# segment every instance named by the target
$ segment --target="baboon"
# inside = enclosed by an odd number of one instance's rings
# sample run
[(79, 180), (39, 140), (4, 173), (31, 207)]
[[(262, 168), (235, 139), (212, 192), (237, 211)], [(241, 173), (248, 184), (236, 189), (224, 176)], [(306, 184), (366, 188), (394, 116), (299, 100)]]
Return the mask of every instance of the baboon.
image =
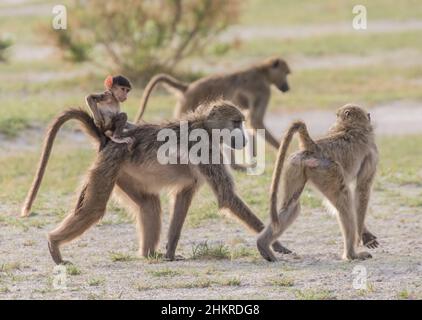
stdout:
[(265, 129), (265, 140), (275, 148), (279, 148), (279, 142), (269, 131), (266, 127), (263, 122), (265, 114), (270, 97), (270, 88), (273, 83), (277, 88), (283, 92), (287, 92), (289, 89), (287, 78), (291, 71), (286, 62), (280, 58), (273, 58), (236, 72), (209, 76), (190, 83), (184, 83), (166, 74), (160, 74), (153, 77), (146, 87), (142, 97), (139, 111), (135, 119), (135, 123), (139, 122), (143, 114), (150, 95), (154, 87), (159, 83), (163, 83), (170, 88), (179, 96), (175, 111), (175, 118), (179, 118), (183, 114), (194, 109), (206, 99), (215, 98), (220, 98), (231, 101), (236, 105), (240, 107), (242, 111), (246, 116), (247, 126), (255, 130), (258, 129)]
[[(104, 84), (106, 91), (98, 94), (91, 94), (86, 97), (86, 103), (91, 111), (94, 119), (94, 123), (100, 128), (108, 138), (117, 143), (126, 143), (130, 146), (133, 140), (130, 136), (130, 132), (126, 132), (124, 137), (124, 129), (130, 129), (132, 126), (127, 121), (127, 114), (120, 111), (120, 103), (124, 102), (127, 98), (127, 95), (130, 91), (132, 87), (130, 81), (126, 78), (122, 76), (113, 76), (110, 75), (105, 78)], [(101, 145), (104, 146), (106, 142), (106, 138), (102, 137)]]
[[(307, 181), (311, 182), (327, 199), (336, 210), (343, 237), (344, 245), (343, 260), (372, 258), (368, 252), (355, 252), (355, 246), (361, 242), (370, 249), (379, 246), (376, 237), (368, 229), (365, 224), (365, 218), (378, 160), (378, 153), (369, 114), (357, 106), (350, 104), (342, 107), (337, 112), (337, 120), (325, 137), (314, 141), (309, 135), (305, 124), (300, 121), (294, 122), (287, 131), (280, 146), (272, 178), (270, 208), (271, 223), (262, 231), (257, 240), (257, 247), (262, 256), (269, 261), (277, 261), (270, 248), (271, 243), (277, 239), (293, 222), (300, 212), (300, 206), (299, 199)], [(277, 211), (277, 193), (283, 165), (289, 145), (295, 132), (299, 134), (299, 151), (295, 152), (288, 158), (286, 168), (282, 178), (283, 195), (281, 210)], [(352, 182), (357, 183), (353, 193), (349, 186)]]
[[(110, 141), (99, 151), (83, 186), (74, 210), (65, 218), (61, 224), (48, 235), (49, 250), (55, 263), (63, 263), (59, 248), (63, 244), (72, 240), (80, 235), (103, 217), (108, 199), (114, 189), (126, 203), (134, 209), (140, 242), (140, 252), (144, 257), (155, 253), (159, 240), (161, 225), (161, 210), (159, 194), (163, 189), (171, 190), (172, 206), (165, 257), (170, 260), (174, 260), (177, 245), (188, 209), (197, 190), (204, 182), (208, 183), (216, 196), (219, 209), (228, 211), (256, 233), (263, 231), (264, 225), (235, 192), (235, 185), (229, 172), (223, 163), (215, 164), (211, 162), (195, 164), (160, 164), (157, 158), (157, 152), (164, 142), (158, 140), (158, 135), (162, 129), (172, 129), (180, 142), (180, 130), (179, 121), (172, 121), (161, 125), (151, 124), (138, 125), (133, 134), (134, 140), (133, 149), (130, 153), (125, 146)], [(188, 113), (184, 118), (188, 124), (189, 132), (195, 129), (204, 129), (210, 138), (212, 129), (227, 129), (241, 137), (243, 146), (246, 142), (243, 130), (239, 130), (244, 119), (243, 114), (229, 102), (218, 102), (212, 105), (200, 107), (194, 112)], [(27, 215), (38, 191), (56, 133), (65, 122), (71, 119), (78, 120), (88, 135), (99, 143), (101, 132), (90, 117), (85, 111), (72, 109), (65, 112), (53, 121), (47, 135), (42, 156), (36, 176), (22, 211), (23, 215)], [(274, 242), (273, 250), (283, 253), (291, 252), (278, 242)], [(230, 147), (240, 147), (232, 141), (225, 142)], [(189, 152), (193, 145), (189, 144)]]

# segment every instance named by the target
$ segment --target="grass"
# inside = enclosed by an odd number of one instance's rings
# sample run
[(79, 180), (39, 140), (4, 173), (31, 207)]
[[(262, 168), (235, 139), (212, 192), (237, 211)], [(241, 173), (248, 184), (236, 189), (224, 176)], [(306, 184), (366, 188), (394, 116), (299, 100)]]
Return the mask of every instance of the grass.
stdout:
[(135, 259), (132, 255), (124, 253), (118, 252), (110, 252), (109, 255), (112, 262), (127, 262), (135, 260)]
[(357, 4), (366, 5), (369, 21), (373, 20), (390, 19), (395, 20), (420, 19), (422, 15), (422, 4), (416, 0), (403, 0), (398, 6), (396, 1), (390, 0), (364, 0), (357, 2), (353, 0), (344, 0), (340, 1), (330, 0), (306, 0), (302, 1), (286, 0), (281, 1), (275, 0), (268, 0), (264, 1), (256, 0), (249, 0), (244, 5), (245, 10), (241, 16), (240, 24), (245, 26), (256, 25), (282, 26), (308, 24), (332, 23), (346, 21), (352, 21), (353, 16), (352, 11), (353, 6)]
[(164, 269), (152, 270), (147, 271), (148, 274), (154, 277), (173, 277), (178, 276), (182, 274), (180, 271), (172, 270), (168, 268), (162, 268)]
[(93, 278), (88, 280), (88, 285), (93, 287), (97, 287), (105, 283), (105, 279), (103, 278)]
[(334, 297), (331, 292), (327, 290), (304, 289), (303, 289), (301, 290), (295, 290), (294, 293), (296, 299), (301, 300), (331, 300), (335, 299), (335, 295)]
[(75, 265), (71, 264), (67, 264), (69, 265), (66, 265), (66, 270), (68, 275), (74, 276), (79, 275), (81, 274), (81, 270)]
[(312, 57), (318, 57), (338, 55), (353, 55), (361, 57), (377, 54), (389, 54), (408, 48), (418, 52), (422, 51), (422, 44), (418, 40), (422, 35), (422, 31), (415, 30), (390, 33), (380, 33), (358, 32), (343, 34), (313, 35), (312, 37), (298, 38), (292, 37), (288, 39), (255, 38), (238, 42), (235, 48), (231, 48), (228, 52), (225, 57), (232, 59), (244, 57), (253, 58), (259, 58), (271, 54), (279, 54), (288, 59), (298, 55)]
[(288, 278), (284, 277), (280, 278), (271, 279), (269, 282), (272, 286), (281, 287), (292, 287), (294, 286), (294, 282), (293, 279)]
[(228, 247), (223, 244), (211, 245), (208, 244), (208, 242), (202, 242), (192, 247), (192, 259), (213, 259), (217, 260), (226, 259), (230, 259), (230, 251)]
[(19, 262), (10, 262), (8, 263), (4, 263), (0, 265), (0, 272), (8, 273), (12, 272), (16, 270), (20, 270), (21, 266), (21, 263)]

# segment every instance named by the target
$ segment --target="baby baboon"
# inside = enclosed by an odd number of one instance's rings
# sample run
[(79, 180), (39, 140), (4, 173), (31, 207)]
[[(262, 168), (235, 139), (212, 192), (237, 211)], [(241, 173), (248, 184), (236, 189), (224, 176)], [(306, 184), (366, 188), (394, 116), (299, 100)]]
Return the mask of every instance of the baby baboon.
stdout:
[[(339, 222), (343, 236), (344, 244), (343, 259), (366, 259), (372, 256), (366, 252), (355, 252), (355, 246), (360, 242), (371, 249), (379, 246), (376, 238), (366, 227), (365, 220), (370, 194), (371, 186), (375, 176), (378, 159), (378, 154), (373, 131), (370, 121), (370, 115), (356, 105), (346, 105), (338, 110), (336, 123), (332, 126), (326, 137), (313, 141), (309, 135), (305, 124), (299, 121), (292, 124), (286, 134), (279, 150), (271, 187), (271, 222), (259, 236), (257, 242), (258, 250), (264, 258), (270, 261), (276, 260), (270, 248), (271, 243), (279, 237), (295, 219), (299, 215), (300, 207), (299, 198), (308, 180), (319, 190), (336, 209)], [(300, 150), (290, 156), (282, 179), (283, 189), (282, 209), (277, 212), (277, 193), (281, 172), (288, 147), (295, 132), (299, 133)], [(349, 189), (350, 182), (356, 182), (354, 193)]]
[(139, 122), (144, 112), (149, 97), (155, 85), (161, 82), (165, 84), (178, 94), (179, 98), (175, 111), (175, 117), (178, 118), (185, 113), (193, 110), (207, 99), (214, 98), (220, 98), (231, 101), (242, 109), (242, 111), (246, 116), (246, 121), (248, 126), (254, 129), (265, 129), (265, 140), (275, 148), (279, 148), (279, 143), (263, 124), (264, 117), (270, 97), (270, 87), (273, 83), (277, 88), (283, 92), (287, 92), (289, 88), (287, 77), (290, 72), (288, 65), (283, 59), (277, 58), (273, 58), (240, 71), (226, 74), (208, 76), (189, 84), (181, 82), (174, 78), (168, 75), (160, 74), (151, 79), (144, 91), (139, 112), (135, 119), (135, 123)]
[[(170, 129), (176, 133), (178, 143), (181, 137), (179, 120), (160, 125), (146, 124), (137, 126), (133, 133), (134, 141), (132, 153), (123, 145), (110, 142), (99, 152), (84, 184), (75, 208), (56, 229), (49, 233), (49, 249), (54, 261), (58, 264), (62, 262), (59, 246), (76, 238), (102, 218), (109, 198), (114, 187), (122, 199), (134, 209), (140, 240), (140, 251), (142, 255), (147, 256), (155, 252), (159, 241), (161, 222), (161, 210), (159, 194), (163, 189), (171, 190), (173, 208), (171, 214), (166, 251), (166, 259), (175, 260), (175, 252), (185, 218), (193, 197), (203, 182), (207, 182), (217, 198), (219, 209), (229, 211), (255, 232), (260, 232), (265, 227), (235, 192), (233, 179), (223, 163), (217, 164), (211, 162), (212, 152), (209, 152), (209, 163), (161, 164), (157, 158), (157, 152), (165, 142), (159, 141), (158, 136), (162, 129)], [(189, 131), (196, 129), (204, 129), (210, 138), (212, 129), (227, 129), (238, 134), (244, 117), (238, 109), (228, 102), (220, 102), (208, 107), (201, 107), (184, 118), (187, 122)], [(55, 135), (62, 124), (71, 118), (79, 120), (87, 133), (99, 142), (102, 133), (95, 125), (92, 119), (86, 112), (79, 110), (70, 110), (65, 112), (52, 123), (37, 174), (22, 213), (27, 215), (39, 187)], [(278, 241), (273, 244), (273, 250), (284, 253), (288, 252)], [(224, 142), (231, 147), (238, 147), (234, 140)], [(240, 130), (243, 146), (245, 142), (244, 132)], [(187, 152), (191, 150), (192, 145), (190, 144)], [(212, 148), (210, 142), (207, 147)]]
[[(109, 75), (104, 81), (105, 91), (99, 94), (91, 94), (86, 97), (86, 102), (92, 113), (95, 123), (104, 133), (108, 137), (113, 141), (117, 143), (126, 143), (130, 146), (133, 140), (130, 136), (130, 132), (124, 132), (124, 129), (128, 129), (132, 126), (127, 121), (127, 114), (120, 111), (120, 103), (124, 102), (127, 98), (127, 94), (131, 91), (131, 85), (128, 79), (122, 76), (117, 76), (113, 77)], [(101, 143), (104, 147), (107, 138), (103, 137)]]

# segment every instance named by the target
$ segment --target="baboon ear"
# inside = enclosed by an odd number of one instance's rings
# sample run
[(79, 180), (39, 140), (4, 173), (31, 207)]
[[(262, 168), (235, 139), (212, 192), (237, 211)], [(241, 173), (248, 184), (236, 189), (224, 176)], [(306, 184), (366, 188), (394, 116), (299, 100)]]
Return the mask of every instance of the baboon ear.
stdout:
[(276, 68), (279, 67), (280, 63), (280, 61), (281, 60), (277, 59), (275, 60), (274, 60), (272, 64), (272, 68)]

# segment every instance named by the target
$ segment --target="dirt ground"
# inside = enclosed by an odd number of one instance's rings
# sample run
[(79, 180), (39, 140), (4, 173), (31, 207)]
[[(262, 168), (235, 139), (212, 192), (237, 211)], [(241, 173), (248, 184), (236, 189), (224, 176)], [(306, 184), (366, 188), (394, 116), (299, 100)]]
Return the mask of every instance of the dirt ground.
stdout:
[[(111, 252), (122, 252), (134, 257), (138, 248), (134, 225), (127, 223), (112, 225), (100, 225), (93, 228), (79, 240), (65, 247), (64, 256), (72, 261), (78, 267), (80, 274), (67, 276), (66, 289), (53, 289), (53, 264), (47, 250), (45, 235), (53, 226), (47, 225), (37, 229), (31, 227), (31, 232), (23, 232), (18, 228), (0, 227), (0, 254), (4, 263), (13, 266), (17, 263), (15, 269), (6, 271), (10, 276), (2, 275), (2, 299), (31, 299), (35, 298), (50, 299), (64, 298), (78, 299), (115, 298), (132, 299), (284, 299), (294, 298), (315, 299), (374, 299), (421, 298), (422, 260), (421, 222), (418, 217), (422, 212), (391, 206), (375, 195), (373, 208), (368, 218), (370, 228), (379, 238), (381, 245), (378, 249), (372, 251), (373, 259), (361, 262), (344, 262), (340, 260), (341, 239), (335, 218), (319, 210), (305, 211), (282, 238), (283, 244), (294, 250), (294, 254), (283, 256), (278, 263), (269, 263), (256, 256), (216, 259), (191, 259), (193, 247), (206, 240), (211, 245), (225, 244), (234, 252), (238, 250), (255, 250), (255, 238), (236, 223), (224, 218), (216, 220), (204, 227), (189, 229), (183, 233), (177, 252), (188, 258), (184, 261), (169, 262), (161, 261), (148, 261), (134, 258), (129, 261), (113, 261)], [(355, 268), (363, 267), (367, 272), (366, 289), (354, 289), (353, 284), (357, 276)]]

